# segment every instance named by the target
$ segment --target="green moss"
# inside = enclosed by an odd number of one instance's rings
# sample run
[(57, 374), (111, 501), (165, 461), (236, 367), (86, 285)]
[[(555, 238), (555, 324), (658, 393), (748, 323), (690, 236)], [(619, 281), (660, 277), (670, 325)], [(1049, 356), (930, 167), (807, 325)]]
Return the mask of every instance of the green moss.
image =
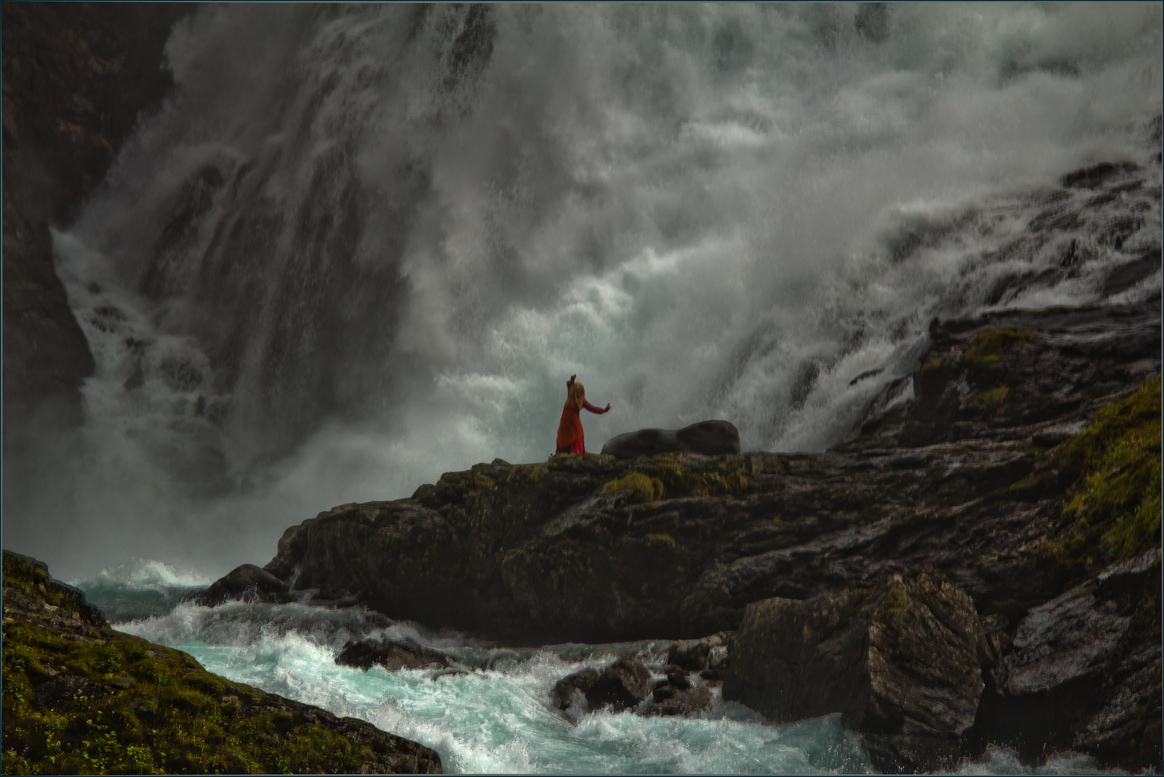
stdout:
[(967, 397), (966, 404), (982, 408), (989, 413), (998, 414), (1005, 410), (1009, 389), (1004, 385), (982, 392), (978, 392)]
[(634, 471), (621, 478), (610, 481), (603, 486), (603, 493), (609, 495), (623, 495), (636, 502), (649, 502), (654, 501), (662, 497), (664, 489), (662, 482), (657, 478), (651, 477), (639, 471)]
[(943, 361), (941, 357), (936, 357), (922, 365), (921, 370), (924, 372), (930, 372), (939, 369), (942, 365)]
[(1002, 328), (980, 332), (976, 337), (972, 346), (963, 353), (963, 361), (968, 367), (981, 369), (985, 368), (997, 362), (1007, 348), (1015, 343), (1030, 339), (1032, 335), (1028, 331), (1010, 328)]
[(495, 488), (495, 483), (493, 479), (487, 476), (480, 475), (475, 478), (473, 485), (476, 489), (491, 489)]
[[(20, 620), (10, 620), (13, 612), (6, 607), (4, 628), (2, 718), (0, 770), (3, 774), (89, 774), (342, 772), (357, 773), (363, 764), (383, 761), (371, 745), (278, 708), (287, 702), (205, 672), (192, 657), (177, 650), (153, 645), (137, 637), (101, 630), (81, 639)], [(4, 557), (4, 587), (20, 586), (30, 573), (24, 562)]]
[(671, 535), (664, 533), (650, 533), (644, 536), (643, 541), (648, 547), (659, 548), (663, 547), (674, 548), (676, 544), (674, 539)]
[(1056, 457), (1062, 472), (1073, 481), (1062, 511), (1062, 536), (1048, 547), (1050, 554), (1068, 565), (1090, 564), (1098, 560), (1127, 560), (1160, 543), (1161, 519), (1161, 381), (1157, 377), (1125, 399), (1106, 405), (1088, 428), (1063, 445)]

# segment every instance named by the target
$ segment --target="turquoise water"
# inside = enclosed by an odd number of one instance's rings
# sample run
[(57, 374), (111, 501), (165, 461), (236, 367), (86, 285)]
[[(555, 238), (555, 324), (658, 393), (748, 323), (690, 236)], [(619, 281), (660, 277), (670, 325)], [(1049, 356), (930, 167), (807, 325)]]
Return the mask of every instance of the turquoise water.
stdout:
[[(358, 607), (339, 611), (301, 605), (257, 605), (232, 603), (209, 609), (177, 601), (200, 581), (155, 562), (139, 562), (79, 583), (91, 602), (109, 612), (134, 613), (115, 624), (116, 629), (189, 652), (210, 672), (343, 715), (366, 720), (382, 729), (422, 743), (439, 752), (446, 772), (473, 773), (724, 773), (861, 774), (874, 772), (858, 736), (844, 730), (837, 715), (783, 725), (773, 725), (738, 703), (724, 703), (717, 689), (713, 706), (696, 719), (668, 718), (596, 712), (574, 725), (553, 708), (549, 694), (557, 680), (586, 667), (602, 668), (619, 655), (635, 655), (657, 676), (661, 676), (669, 641), (653, 641), (604, 645), (569, 644), (535, 649), (509, 649), (450, 633), (433, 634), (412, 623), (394, 622)], [(433, 670), (365, 671), (335, 665), (334, 657), (349, 639), (380, 636), (411, 639), (446, 653), (465, 667), (457, 674)], [(1038, 769), (1025, 768), (1009, 750), (992, 749), (983, 761), (960, 764), (960, 774), (1088, 774), (1097, 771), (1091, 759), (1069, 753), (1054, 756)]]

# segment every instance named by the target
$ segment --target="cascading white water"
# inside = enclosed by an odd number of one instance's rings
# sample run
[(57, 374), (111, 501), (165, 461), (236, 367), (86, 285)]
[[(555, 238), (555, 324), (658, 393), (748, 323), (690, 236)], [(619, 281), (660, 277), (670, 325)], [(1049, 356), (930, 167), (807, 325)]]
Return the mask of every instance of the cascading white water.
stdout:
[(1161, 11), (1159, 5), (889, 5), (719, 5), (275, 6), (205, 6), (174, 31), (166, 52), (178, 87), (162, 111), (145, 122), (75, 226), (54, 236), (59, 268), (99, 366), (85, 387), (86, 447), (77, 454), (76, 515), (40, 517), (26, 549), (72, 577), (140, 555), (222, 573), (241, 561), (265, 562), (283, 529), (341, 502), (405, 497), (419, 484), (483, 460), (536, 461), (550, 454), (567, 376), (577, 372), (594, 403), (613, 403), (612, 414), (584, 418), (590, 450), (622, 431), (722, 417), (737, 424), (747, 449), (820, 450), (845, 438), (914, 364), (932, 317), (968, 314), (986, 305), (1093, 301), (1105, 268), (1159, 239), (1158, 207), (1119, 246), (1095, 245), (1081, 273), (1033, 293), (993, 300), (1000, 273), (1052, 265), (1070, 228), (1030, 242), (1026, 229), (1062, 173), (1102, 160), (1148, 161), (1147, 126), (1161, 109)]

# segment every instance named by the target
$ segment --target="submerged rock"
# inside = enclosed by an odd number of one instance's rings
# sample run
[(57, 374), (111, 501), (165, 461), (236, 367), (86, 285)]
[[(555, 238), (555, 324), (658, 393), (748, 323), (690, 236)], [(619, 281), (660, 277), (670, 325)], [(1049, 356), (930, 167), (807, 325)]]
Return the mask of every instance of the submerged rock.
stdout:
[(424, 647), (412, 642), (385, 640), (368, 640), (348, 641), (335, 659), (335, 664), (368, 670), (372, 665), (379, 665), (391, 672), (401, 669), (447, 669), (454, 666), (454, 662), (442, 653)]
[(637, 659), (623, 656), (619, 658), (603, 671), (588, 669), (572, 674), (556, 683), (551, 692), (551, 699), (555, 706), (576, 720), (578, 715), (608, 707), (616, 713), (634, 707), (647, 698), (650, 692), (650, 673)]
[(645, 429), (616, 436), (605, 442), (600, 453), (622, 459), (629, 459), (644, 456), (653, 456), (664, 453), (690, 453), (704, 455), (731, 455), (740, 453), (740, 442), (738, 428), (726, 421), (713, 420), (697, 423), (679, 430)]
[[(4, 689), (2, 717), (4, 747), (20, 742), (28, 747), (4, 754), (4, 771), (18, 774), (137, 773), (440, 773), (442, 762), (435, 751), (352, 718), (339, 718), (322, 709), (276, 696), (208, 673), (189, 654), (111, 630), (98, 610), (86, 604), (82, 592), (51, 579), (43, 563), (5, 551), (3, 555), (3, 629)], [(28, 735), (46, 729), (55, 732), (51, 737)]]
[(803, 601), (775, 598), (751, 604), (730, 645), (731, 662), (724, 679), (724, 699), (739, 701), (780, 723), (841, 712), (844, 725), (863, 734), (873, 765), (884, 772), (920, 772), (949, 767), (961, 753), (962, 735), (972, 726), (984, 685), (977, 653), (983, 636), (971, 598), (948, 582), (926, 573), (910, 580), (897, 575), (873, 591), (851, 589)]
[(710, 688), (697, 676), (690, 676), (682, 669), (674, 665), (669, 665), (665, 679), (658, 681), (647, 703), (636, 709), (636, 713), (646, 716), (680, 716), (691, 717), (697, 715), (710, 707), (713, 699)]

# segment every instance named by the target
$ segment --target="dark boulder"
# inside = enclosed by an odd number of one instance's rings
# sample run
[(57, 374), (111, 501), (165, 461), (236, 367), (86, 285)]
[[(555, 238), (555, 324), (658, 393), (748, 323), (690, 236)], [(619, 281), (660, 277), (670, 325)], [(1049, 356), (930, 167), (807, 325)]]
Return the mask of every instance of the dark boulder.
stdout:
[(724, 699), (740, 701), (776, 721), (787, 722), (839, 712), (846, 726), (863, 734), (872, 761), (881, 772), (926, 771), (950, 766), (960, 754), (963, 734), (973, 725), (983, 685), (978, 655), (983, 636), (971, 598), (943, 579), (924, 573), (911, 580), (897, 575), (872, 591), (854, 588), (804, 601), (775, 598), (751, 604), (730, 644), (731, 661), (724, 680)]
[(583, 713), (609, 707), (616, 713), (636, 706), (647, 698), (651, 691), (649, 673), (642, 663), (632, 658), (623, 656), (601, 672), (593, 669), (588, 669), (568, 676), (557, 683), (551, 692), (551, 698), (557, 709)]
[(672, 452), (708, 455), (731, 455), (740, 453), (740, 441), (738, 429), (727, 421), (712, 420), (697, 423), (679, 430), (645, 429), (619, 435), (607, 441), (600, 452), (621, 459), (626, 459)]
[(390, 672), (402, 669), (449, 669), (454, 663), (448, 657), (441, 653), (408, 641), (376, 640), (348, 641), (335, 659), (335, 664), (368, 670), (372, 665), (380, 665)]
[(239, 601), (269, 603), (289, 603), (297, 600), (289, 591), (288, 584), (269, 572), (252, 564), (243, 564), (233, 570), (206, 589), (189, 595), (187, 599), (203, 606), (216, 606), (228, 601)]

